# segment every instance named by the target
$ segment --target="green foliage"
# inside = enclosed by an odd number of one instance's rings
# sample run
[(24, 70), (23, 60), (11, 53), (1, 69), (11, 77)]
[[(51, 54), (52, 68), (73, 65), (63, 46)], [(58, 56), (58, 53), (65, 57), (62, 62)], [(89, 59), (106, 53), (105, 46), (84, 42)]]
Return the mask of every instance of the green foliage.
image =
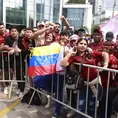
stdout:
[(81, 4), (85, 4), (85, 1), (87, 0), (70, 0), (66, 3), (70, 3)]
[(91, 31), (91, 33), (94, 33), (92, 32), (100, 26), (97, 24), (95, 25), (93, 25)]

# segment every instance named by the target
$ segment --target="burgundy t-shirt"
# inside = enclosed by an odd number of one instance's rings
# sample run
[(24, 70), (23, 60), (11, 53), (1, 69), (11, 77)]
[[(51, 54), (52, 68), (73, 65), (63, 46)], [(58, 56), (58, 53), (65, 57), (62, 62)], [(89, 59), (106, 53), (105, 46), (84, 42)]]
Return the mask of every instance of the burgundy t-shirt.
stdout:
[(102, 51), (103, 47), (103, 42), (97, 44), (93, 42), (93, 43), (90, 44), (90, 48), (94, 51)]
[[(2, 35), (0, 35), (0, 44), (4, 44), (5, 42), (5, 38), (10, 35), (8, 32), (6, 32)], [(3, 52), (3, 56), (8, 56), (8, 53), (7, 52)], [(0, 56), (2, 56), (2, 52), (0, 52)]]
[[(87, 81), (88, 73), (89, 71), (89, 81), (90, 81), (96, 78), (97, 76), (97, 69), (93, 68), (88, 69), (88, 67), (83, 66), (82, 69), (82, 75), (85, 81)], [(93, 52), (91, 56), (93, 57), (90, 59), (89, 59), (85, 57), (84, 62), (84, 64), (95, 65), (93, 66), (97, 65), (95, 63), (95, 59), (96, 57), (101, 58), (102, 58), (102, 52)], [(72, 57), (68, 60), (69, 65), (70, 64), (71, 64), (75, 62), (80, 63), (82, 62), (82, 58), (84, 57), (80, 56), (74, 56)]]
[[(118, 60), (113, 54), (109, 56), (109, 63), (108, 68), (118, 70)], [(108, 75), (109, 75), (108, 71), (103, 71), (102, 74), (101, 78), (103, 87), (106, 88), (107, 88), (108, 79)], [(110, 81), (109, 86), (111, 87), (116, 86), (116, 84), (115, 73), (111, 72), (110, 73)]]
[(60, 41), (60, 34), (59, 34), (55, 36), (55, 41), (58, 42)]
[(10, 35), (10, 34), (6, 32), (2, 35), (0, 35), (0, 44), (5, 42), (5, 38)]
[[(93, 42), (93, 43), (90, 44), (90, 47), (93, 51), (97, 51), (102, 52), (103, 48), (103, 42), (101, 42), (97, 44)], [(103, 58), (96, 58), (96, 66), (101, 66), (101, 64), (103, 60)]]

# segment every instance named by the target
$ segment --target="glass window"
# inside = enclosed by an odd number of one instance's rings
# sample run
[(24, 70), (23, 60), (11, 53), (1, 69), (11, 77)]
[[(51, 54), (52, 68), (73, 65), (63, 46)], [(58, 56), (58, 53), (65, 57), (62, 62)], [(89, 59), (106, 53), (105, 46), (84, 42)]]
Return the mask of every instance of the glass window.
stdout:
[(33, 5), (34, 4), (29, 4), (28, 7), (29, 10), (32, 11), (34, 10)]
[[(71, 26), (74, 26), (76, 28), (81, 27), (83, 24), (83, 19), (84, 9), (80, 9), (72, 8), (73, 9), (68, 8), (64, 8), (64, 15), (67, 16), (68, 19)], [(67, 11), (69, 12), (66, 12)]]
[[(0, 19), (2, 19), (1, 17), (3, 12), (2, 12), (2, 9), (3, 5), (1, 5), (2, 4), (1, 1), (3, 1), (6, 6), (6, 20), (7, 18), (6, 22), (19, 24), (26, 23), (27, 10), (26, 10), (28, 6), (29, 11), (28, 9), (28, 11), (30, 16), (29, 16), (30, 18), (29, 23), (31, 27), (33, 23), (33, 19), (34, 15), (33, 13), (34, 9), (34, 0), (29, 0), (28, 4), (27, 1), (28, 0), (0, 0), (0, 11), (1, 12), (0, 15)], [(37, 12), (37, 21), (47, 19), (49, 19), (54, 22), (58, 22), (59, 18), (60, 1), (61, 0), (36, 0)]]
[(43, 1), (41, 0), (36, 0), (36, 3), (41, 3)]
[(50, 7), (49, 6), (45, 6), (45, 14), (49, 14), (50, 10)]
[(79, 9), (75, 9), (75, 12), (76, 14), (79, 13)]
[(50, 20), (49, 19), (49, 15), (47, 14), (45, 14), (44, 19)]
[(52, 0), (44, 0), (45, 5), (50, 6), (52, 2)]

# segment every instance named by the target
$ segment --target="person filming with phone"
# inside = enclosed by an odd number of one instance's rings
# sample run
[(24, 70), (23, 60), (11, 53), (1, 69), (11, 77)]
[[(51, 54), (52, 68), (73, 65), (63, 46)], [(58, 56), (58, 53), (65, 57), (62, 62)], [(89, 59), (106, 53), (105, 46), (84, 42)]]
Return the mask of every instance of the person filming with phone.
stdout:
[[(88, 46), (88, 40), (86, 38), (82, 38), (78, 39), (78, 40), (76, 44), (77, 44), (77, 50), (75, 51), (71, 50), (63, 59), (61, 62), (61, 66), (64, 67), (66, 67), (74, 63), (74, 62), (79, 63), (81, 63), (84, 57), (84, 61), (83, 64), (95, 65), (95, 59), (96, 57), (100, 57), (103, 58), (104, 62), (104, 64), (103, 68), (107, 68), (109, 62), (109, 58), (108, 53), (104, 52), (93, 52), (95, 51), (90, 52), (90, 55), (88, 50), (87, 52)], [(88, 84), (92, 84), (92, 80), (93, 80), (97, 77), (98, 71), (96, 68), (92, 68), (88, 69), (89, 68), (84, 66), (82, 67), (82, 71), (81, 73), (84, 80), (86, 82), (88, 78), (88, 71), (89, 73), (89, 80)], [(91, 116), (92, 117), (94, 117), (95, 109), (95, 104), (96, 98), (93, 93), (90, 87), (88, 87), (88, 99), (89, 97), (88, 101), (87, 106), (88, 104), (87, 114)], [(86, 100), (86, 86), (85, 89), (80, 90), (79, 97), (79, 104), (80, 102), (78, 109), (79, 107), (79, 111), (84, 112), (85, 112)], [(80, 114), (78, 114), (78, 117), (85, 118)], [(92, 103), (92, 104), (89, 103), (93, 102)]]

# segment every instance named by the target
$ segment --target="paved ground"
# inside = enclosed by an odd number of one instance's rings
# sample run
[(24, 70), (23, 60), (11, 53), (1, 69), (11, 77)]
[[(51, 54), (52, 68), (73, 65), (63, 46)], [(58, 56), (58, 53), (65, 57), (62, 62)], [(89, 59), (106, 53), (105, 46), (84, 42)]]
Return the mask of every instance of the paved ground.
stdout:
[[(30, 106), (28, 109), (28, 105), (20, 102), (17, 96), (13, 93), (12, 92), (11, 97), (9, 100), (7, 96), (2, 93), (4, 92), (0, 92), (0, 118), (51, 118), (52, 114), (53, 114), (54, 108), (51, 108), (47, 109), (43, 106), (45, 105), (35, 106)], [(114, 118), (118, 118), (115, 116), (111, 117)], [(65, 118), (64, 116), (63, 118)]]
[[(51, 118), (53, 109), (52, 108), (48, 109), (45, 108), (44, 105), (36, 106), (30, 106), (28, 109), (28, 105), (23, 103), (19, 102), (19, 100), (17, 96), (13, 96), (13, 93), (11, 99), (7, 99), (7, 96), (5, 95), (1, 92), (0, 91), (0, 96), (2, 96), (2, 98), (0, 100), (0, 118)], [(4, 96), (4, 100), (3, 98)]]

